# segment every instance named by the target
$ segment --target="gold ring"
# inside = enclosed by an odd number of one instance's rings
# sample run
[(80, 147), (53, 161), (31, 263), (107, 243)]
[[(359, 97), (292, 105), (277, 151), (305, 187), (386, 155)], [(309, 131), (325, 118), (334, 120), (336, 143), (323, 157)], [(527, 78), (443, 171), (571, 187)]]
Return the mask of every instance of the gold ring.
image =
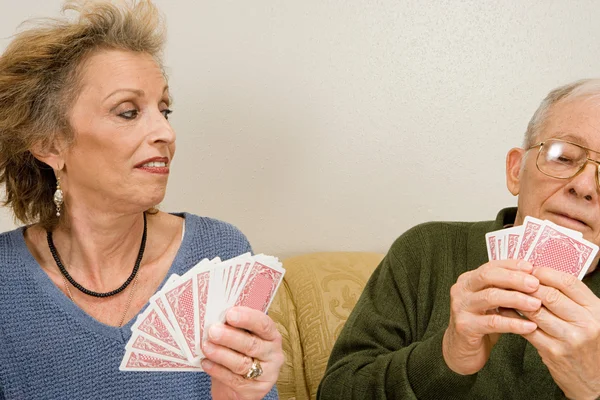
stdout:
[(256, 379), (256, 378), (261, 376), (263, 372), (263, 370), (259, 361), (253, 358), (252, 361), (252, 365), (244, 377), (247, 379), (251, 380)]

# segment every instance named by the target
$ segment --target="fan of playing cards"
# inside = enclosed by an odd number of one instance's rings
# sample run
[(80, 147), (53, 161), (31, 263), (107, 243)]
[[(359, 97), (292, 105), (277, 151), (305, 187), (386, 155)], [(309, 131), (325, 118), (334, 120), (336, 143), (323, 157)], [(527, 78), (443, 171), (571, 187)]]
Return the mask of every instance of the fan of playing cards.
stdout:
[(523, 225), (487, 233), (485, 237), (489, 260), (516, 259), (522, 259), (529, 262), (535, 267), (541, 266), (548, 267), (571, 274), (582, 280), (598, 251), (598, 246), (584, 239), (581, 232), (575, 231), (555, 224), (547, 220), (541, 220), (527, 216), (524, 221)]
[(232, 306), (245, 306), (266, 312), (282, 280), (285, 271), (277, 258), (264, 255), (253, 255), (248, 253), (223, 262), (218, 258), (212, 260), (204, 259), (182, 276), (172, 275), (162, 289), (151, 298), (148, 307), (138, 317), (132, 328), (132, 335), (126, 346), (126, 353), (119, 368), (123, 371), (202, 371), (200, 362), (203, 357), (200, 344), (206, 337), (206, 331), (211, 324), (225, 321), (225, 312)]

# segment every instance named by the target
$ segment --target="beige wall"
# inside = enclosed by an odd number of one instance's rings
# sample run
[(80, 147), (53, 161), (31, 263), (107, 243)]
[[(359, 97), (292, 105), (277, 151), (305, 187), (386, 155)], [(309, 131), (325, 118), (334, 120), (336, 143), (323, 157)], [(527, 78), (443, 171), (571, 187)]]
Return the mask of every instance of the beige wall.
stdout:
[[(413, 225), (428, 220), (468, 220), (493, 218), (498, 208), (515, 204), (504, 185), (504, 156), (509, 148), (519, 144), (529, 118), (548, 89), (581, 77), (600, 76), (600, 3), (595, 1), (505, 1), (373, 0), (237, 1), (157, 0), (168, 20), (169, 39), (166, 57), (175, 103), (172, 122), (178, 133), (178, 152), (163, 209), (212, 216), (234, 223), (248, 235), (256, 250), (285, 256), (309, 251), (350, 250), (385, 251), (395, 237)], [(18, 0), (0, 12), (0, 48), (4, 48), (19, 22), (30, 16), (57, 15), (61, 2), (57, 0)], [(0, 231), (11, 229), (13, 225), (6, 212), (0, 214)]]

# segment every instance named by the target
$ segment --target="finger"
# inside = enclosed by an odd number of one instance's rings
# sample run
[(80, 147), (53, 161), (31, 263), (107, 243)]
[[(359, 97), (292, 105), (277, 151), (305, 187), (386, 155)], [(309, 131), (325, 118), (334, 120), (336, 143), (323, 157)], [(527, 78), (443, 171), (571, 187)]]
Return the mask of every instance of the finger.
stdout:
[(216, 344), (209, 340), (204, 342), (202, 346), (202, 351), (207, 359), (208, 359), (215, 363), (219, 364), (235, 374), (243, 376), (249, 371), (253, 364), (253, 360), (251, 357), (241, 354), (226, 347)]
[[(530, 274), (531, 264), (521, 260), (502, 260), (488, 263), (477, 269), (466, 274), (467, 276), (464, 287), (468, 290), (475, 292), (479, 291), (488, 287), (497, 287), (505, 289), (511, 289), (527, 293), (537, 290), (540, 281), (534, 276)], [(505, 264), (500, 264), (503, 262), (508, 262)]]
[(201, 363), (203, 369), (208, 375), (240, 394), (254, 398), (261, 398), (267, 393), (268, 393), (274, 383), (274, 380), (260, 379), (266, 375), (264, 372), (263, 375), (252, 380), (246, 379), (242, 376), (234, 373), (223, 366), (208, 359), (204, 359)]
[(226, 322), (230, 325), (238, 328), (245, 329), (262, 339), (270, 341), (280, 340), (281, 336), (277, 330), (275, 323), (270, 317), (261, 311), (245, 307), (233, 307), (226, 314)]
[(539, 289), (531, 295), (539, 299), (540, 299), (545, 308), (546, 308), (559, 318), (565, 321), (574, 322), (582, 320), (587, 314), (587, 313), (583, 306), (575, 302), (564, 294), (558, 289), (544, 285), (540, 285)]
[(537, 326), (534, 322), (519, 318), (513, 318), (504, 316), (500, 314), (493, 313), (491, 314), (481, 315), (462, 323), (465, 327), (460, 330), (468, 330), (478, 334), (509, 333), (522, 334), (526, 334), (531, 332), (537, 328)]
[(521, 335), (537, 349), (540, 354), (548, 354), (552, 353), (560, 356), (565, 355), (561, 342), (544, 331), (540, 329), (537, 329), (532, 332), (527, 334)]
[(208, 336), (212, 342), (231, 349), (241, 354), (261, 360), (269, 360), (277, 347), (277, 342), (273, 341), (266, 341), (253, 334), (235, 327), (221, 324), (213, 324), (208, 331)]
[(588, 286), (581, 281), (575, 276), (546, 267), (540, 267), (535, 269), (533, 275), (539, 279), (542, 284), (555, 288), (559, 290), (573, 301), (585, 307), (593, 305), (598, 299)]
[(538, 328), (554, 338), (560, 339), (564, 339), (568, 338), (569, 332), (576, 328), (558, 317), (545, 307), (541, 307), (540, 309), (532, 312), (521, 310), (522, 314), (531, 321), (535, 322)]
[(517, 291), (507, 290), (496, 288), (489, 288), (477, 292), (468, 297), (467, 304), (467, 310), (474, 312), (480, 312), (485, 311), (499, 307), (521, 309), (532, 311), (537, 310), (541, 305), (541, 300)]

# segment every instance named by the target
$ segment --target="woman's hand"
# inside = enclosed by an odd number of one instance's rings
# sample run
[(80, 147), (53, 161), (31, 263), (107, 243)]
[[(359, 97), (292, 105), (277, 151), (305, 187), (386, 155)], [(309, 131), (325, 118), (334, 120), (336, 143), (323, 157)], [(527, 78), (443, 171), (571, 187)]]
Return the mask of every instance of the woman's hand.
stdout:
[[(210, 327), (208, 333), (208, 340), (202, 344), (202, 350), (206, 358), (202, 362), (202, 368), (212, 377), (212, 397), (216, 400), (258, 400), (263, 398), (272, 388), (277, 381), (280, 369), (284, 361), (281, 336), (271, 318), (263, 312), (246, 307), (236, 307), (229, 310), (226, 314), (226, 324), (215, 324)], [(245, 377), (252, 367), (254, 360), (258, 361), (263, 371), (261, 375), (253, 379), (249, 379)]]

